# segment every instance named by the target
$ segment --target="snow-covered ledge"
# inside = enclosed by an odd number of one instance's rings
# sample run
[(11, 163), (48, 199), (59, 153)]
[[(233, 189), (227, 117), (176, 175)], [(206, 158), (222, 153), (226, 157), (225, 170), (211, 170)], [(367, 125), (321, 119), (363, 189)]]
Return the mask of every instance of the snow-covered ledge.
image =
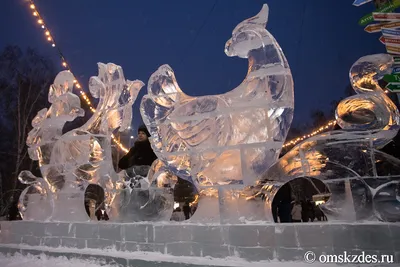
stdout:
[(354, 254), (359, 254), (363, 251), (368, 254), (385, 254), (394, 255), (396, 261), (400, 263), (400, 224), (370, 222), (353, 224), (347, 223), (325, 223), (269, 224), (204, 225), (183, 223), (65, 223), (22, 221), (8, 222), (1, 222), (0, 244), (2, 248), (14, 248), (32, 246), (31, 249), (56, 248), (70, 248), (79, 249), (81, 254), (86, 254), (84, 249), (97, 251), (108, 249), (119, 252), (134, 252), (139, 251), (152, 252), (175, 256), (224, 258), (231, 257), (241, 258), (250, 261), (278, 260), (289, 261), (295, 260), (303, 261), (305, 251), (313, 251), (316, 255), (327, 254), (339, 254), (344, 251)]

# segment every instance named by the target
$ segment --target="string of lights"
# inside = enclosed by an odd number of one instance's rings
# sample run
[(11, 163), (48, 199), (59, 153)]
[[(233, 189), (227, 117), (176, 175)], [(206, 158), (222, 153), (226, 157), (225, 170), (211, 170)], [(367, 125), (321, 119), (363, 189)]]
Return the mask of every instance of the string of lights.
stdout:
[[(65, 57), (58, 46), (57, 46), (49, 28), (45, 23), (43, 18), (40, 14), (36, 6), (35, 5), (33, 0), (29, 0), (30, 7), (32, 14), (37, 20), (37, 22), (41, 27), (44, 31), (45, 36), (47, 40), (57, 51), (60, 58), (62, 67), (69, 71), (73, 74), (72, 70)], [(310, 133), (293, 139), (287, 142), (283, 146), (283, 148), (287, 148), (295, 145), (307, 138), (314, 136), (328, 130), (332, 127), (336, 125), (336, 119), (331, 121)], [(83, 90), (82, 87), (76, 78), (75, 78), (74, 82), (75, 86), (78, 90), (81, 96), (85, 101), (89, 107), (89, 108), (94, 114), (95, 110), (93, 107), (89, 98)], [(129, 151), (122, 143), (117, 140), (112, 133), (112, 140), (120, 149), (126, 153)], [(384, 93), (389, 93), (386, 89)]]
[(336, 125), (336, 120), (332, 120), (334, 121), (329, 121), (326, 125), (322, 126), (319, 128), (308, 134), (304, 135), (300, 137), (295, 138), (287, 142), (283, 145), (283, 148), (293, 146), (307, 138), (311, 137), (323, 132)]
[[(87, 95), (83, 90), (81, 85), (74, 74), (64, 55), (61, 51), (59, 47), (57, 46), (53, 36), (49, 28), (45, 22), (43, 18), (39, 12), (33, 0), (29, 0), (28, 2), (33, 16), (37, 19), (37, 23), (40, 25), (44, 32), (46, 38), (53, 48), (55, 48), (60, 58), (62, 67), (66, 70), (70, 71), (74, 76), (74, 86), (79, 92), (81, 96), (85, 101), (89, 108), (93, 113), (96, 111)], [(125, 153), (130, 151), (125, 147), (117, 140), (112, 133), (112, 139), (117, 146)]]

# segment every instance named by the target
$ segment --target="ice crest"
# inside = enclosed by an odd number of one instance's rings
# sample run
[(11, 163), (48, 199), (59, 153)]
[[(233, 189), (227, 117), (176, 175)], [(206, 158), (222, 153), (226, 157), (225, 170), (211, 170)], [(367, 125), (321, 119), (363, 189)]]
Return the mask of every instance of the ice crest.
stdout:
[(245, 20), (236, 27), (225, 47), (225, 53), (229, 56), (238, 56), (249, 60), (249, 70), (245, 79), (239, 86), (224, 94), (195, 97), (188, 96), (180, 89), (171, 66), (163, 65), (150, 77), (148, 85), (148, 94), (142, 99), (141, 114), (152, 135), (152, 145), (155, 152), (174, 174), (188, 180), (192, 179), (201, 185), (235, 183), (253, 184), (258, 176), (267, 170), (277, 159), (293, 118), (294, 99), (293, 92), (293, 82), (290, 69), (282, 50), (272, 35), (265, 29), (268, 15), (268, 6), (264, 5), (260, 13), (255, 17)]
[(60, 221), (84, 221), (88, 219), (84, 206), (84, 194), (86, 187), (90, 184), (100, 185), (105, 191), (105, 207), (109, 209), (116, 194), (116, 187), (120, 177), (114, 170), (112, 163), (111, 146), (111, 137), (115, 129), (125, 130), (132, 119), (132, 105), (144, 84), (137, 80), (133, 81), (125, 80), (121, 66), (110, 63), (108, 64), (98, 63), (99, 73), (97, 77), (91, 77), (89, 84), (90, 91), (99, 101), (92, 117), (81, 127), (62, 134), (62, 128), (67, 121), (72, 121), (78, 116), (83, 116), (83, 110), (80, 106), (80, 98), (72, 93), (74, 78), (70, 71), (63, 71), (59, 73), (49, 91), (50, 108), (41, 110), (33, 120), (32, 124), (34, 128), (29, 134), (27, 141), (31, 158), (39, 161), (40, 169), (44, 179), (38, 178), (27, 172), (21, 172), (20, 177), (21, 182), (32, 185), (21, 196), (21, 212), (27, 214), (28, 207), (32, 208), (39, 203), (30, 204), (29, 198), (41, 201), (51, 207), (50, 212), (45, 218)]

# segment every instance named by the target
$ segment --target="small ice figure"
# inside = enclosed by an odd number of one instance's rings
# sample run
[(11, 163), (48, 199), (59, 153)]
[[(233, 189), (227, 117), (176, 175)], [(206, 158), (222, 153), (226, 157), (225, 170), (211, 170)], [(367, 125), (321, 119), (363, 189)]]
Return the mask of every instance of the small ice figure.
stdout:
[(266, 171), (278, 158), (292, 121), (294, 105), (293, 81), (288, 63), (280, 47), (273, 36), (265, 28), (267, 23), (269, 8), (264, 4), (259, 14), (240, 23), (232, 32), (232, 38), (227, 41), (224, 52), (231, 57), (236, 56), (248, 59), (249, 65), (247, 76), (239, 86), (224, 94), (195, 97), (186, 95), (179, 86), (171, 66), (162, 65), (150, 78), (148, 84), (148, 94), (144, 96), (141, 105), (141, 113), (144, 121), (151, 133), (153, 150), (175, 175), (187, 180), (193, 180), (201, 185), (218, 185), (236, 183), (253, 184), (257, 177)]
[[(320, 206), (329, 221), (340, 220), (354, 221), (365, 220), (400, 221), (398, 193), (400, 174), (400, 160), (378, 150), (398, 134), (400, 117), (398, 109), (379, 85), (379, 81), (386, 74), (391, 74), (394, 63), (393, 57), (387, 54), (377, 54), (363, 57), (356, 61), (350, 69), (350, 81), (357, 94), (341, 101), (337, 107), (336, 112), (337, 122), (343, 130), (331, 131), (314, 136), (303, 141), (286, 154), (264, 174), (258, 184), (263, 186), (258, 195), (264, 197), (266, 209), (271, 209), (273, 200), (281, 186), (297, 178), (305, 178), (315, 186), (311, 178), (317, 178), (324, 181), (330, 192), (330, 197), (328, 201)], [(296, 192), (305, 197), (306, 192)]]

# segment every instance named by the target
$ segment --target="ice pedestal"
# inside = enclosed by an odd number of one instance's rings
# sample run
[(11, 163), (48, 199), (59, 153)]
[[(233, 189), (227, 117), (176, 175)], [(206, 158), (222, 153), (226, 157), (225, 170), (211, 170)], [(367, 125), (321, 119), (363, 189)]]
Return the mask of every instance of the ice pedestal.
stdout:
[(247, 199), (245, 193), (246, 191), (244, 185), (228, 185), (230, 186), (209, 187), (201, 192), (197, 209), (193, 216), (188, 221), (192, 223), (216, 223), (221, 224), (242, 223), (254, 221), (266, 221), (266, 217), (264, 209), (264, 203), (258, 199)]
[(25, 188), (21, 193), (19, 199), (18, 208), (20, 212), (21, 216), (25, 220), (41, 220), (46, 221), (51, 218), (54, 208), (54, 203), (50, 193), (48, 189), (43, 184), (39, 182), (40, 183), (34, 183)]
[(21, 205), (25, 205), (25, 207), (24, 208), (20, 207), (21, 212), (22, 210), (22, 215), (24, 220), (34, 220), (32, 221), (47, 220), (51, 216), (53, 208), (50, 202), (45, 199), (44, 197), (39, 194), (27, 194), (29, 195), (25, 195), (25, 201), (21, 201)]
[(217, 197), (211, 196), (202, 196), (204, 197), (200, 197), (196, 211), (193, 215), (189, 220), (189, 222), (194, 223), (215, 223), (219, 224), (221, 220), (220, 217), (220, 211), (219, 200)]
[(343, 213), (344, 211), (343, 217), (352, 222), (355, 222), (356, 220), (356, 212), (354, 204), (353, 198), (350, 181), (346, 179), (345, 184), (345, 204), (343, 207)]
[[(304, 263), (304, 253), (311, 250), (318, 256), (322, 254), (339, 255), (345, 251), (349, 254), (359, 255), (363, 252), (370, 255), (392, 255), (396, 263), (400, 263), (400, 225), (392, 223), (351, 223), (329, 224), (325, 223), (271, 224), (239, 224), (219, 225), (212, 224), (144, 223), (63, 223), (22, 221), (18, 222), (6, 222), (0, 222), (1, 229), (0, 236), (0, 252), (10, 247), (17, 247), (22, 250), (27, 245), (27, 249), (37, 249), (43, 251), (49, 249), (62, 251), (76, 249), (82, 256), (111, 254), (114, 252), (106, 252), (101, 249), (110, 248), (114, 250), (129, 253), (136, 251), (155, 252), (176, 256), (207, 257), (221, 258), (232, 257), (237, 257), (251, 261), (271, 260), (290, 261), (296, 260)], [(157, 261), (149, 254), (148, 261)], [(86, 253), (86, 248), (92, 249)]]
[(246, 194), (246, 188), (243, 186), (229, 186), (225, 187), (220, 187), (219, 192), (219, 201), (221, 224), (234, 224), (258, 221), (266, 221), (266, 218), (264, 210), (264, 204), (261, 200), (252, 198), (248, 198)]
[(118, 193), (113, 205), (112, 214), (119, 214), (115, 217), (117, 222), (128, 222), (151, 221), (169, 221), (172, 215), (174, 200), (172, 190), (171, 188), (154, 188), (150, 187), (149, 189), (126, 189), (122, 190)]
[(61, 193), (57, 194), (57, 198), (54, 199), (54, 212), (52, 217), (55, 221), (74, 222), (85, 221), (89, 221), (90, 219), (85, 209), (85, 197), (84, 192), (71, 193), (69, 192)]

